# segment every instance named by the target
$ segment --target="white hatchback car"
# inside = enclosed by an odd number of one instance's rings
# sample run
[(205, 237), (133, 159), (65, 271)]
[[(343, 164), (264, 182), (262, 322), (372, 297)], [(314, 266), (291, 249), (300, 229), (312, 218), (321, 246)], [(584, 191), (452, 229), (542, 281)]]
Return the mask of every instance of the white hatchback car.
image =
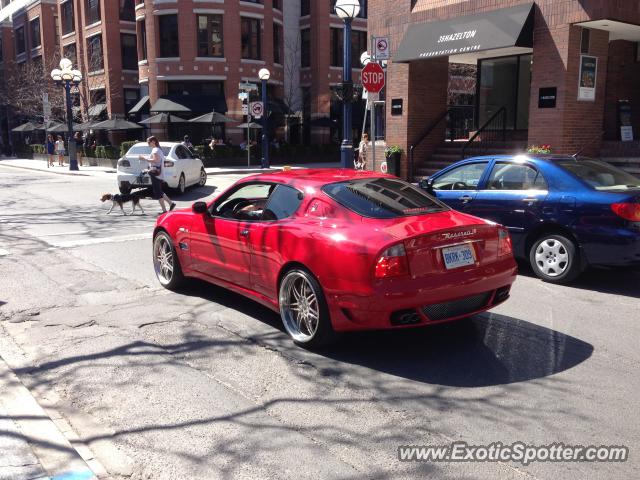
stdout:
[[(159, 142), (166, 158), (164, 164), (164, 182), (170, 188), (177, 189), (180, 193), (184, 193), (187, 187), (194, 185), (204, 186), (208, 178), (201, 159), (197, 158), (184, 146), (176, 142)], [(150, 187), (151, 183), (150, 177), (144, 171), (148, 169), (148, 163), (139, 159), (140, 154), (147, 156), (152, 152), (147, 143), (140, 142), (132, 146), (123, 158), (119, 158), (117, 166), (117, 180), (120, 192), (124, 194), (130, 193), (132, 189)]]

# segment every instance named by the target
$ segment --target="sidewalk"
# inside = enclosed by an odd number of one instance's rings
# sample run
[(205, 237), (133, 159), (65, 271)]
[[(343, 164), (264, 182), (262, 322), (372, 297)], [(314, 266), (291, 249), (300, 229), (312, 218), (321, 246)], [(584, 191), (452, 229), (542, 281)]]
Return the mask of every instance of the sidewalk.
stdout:
[[(0, 480), (95, 480), (99, 476), (89, 466), (67, 439), (58, 426), (43, 409), (0, 356)], [(99, 463), (93, 461), (100, 477), (105, 477), (106, 472)]]
[[(70, 171), (67, 163), (64, 167), (56, 166), (48, 168), (46, 162), (42, 160), (24, 159), (0, 159), (0, 166), (6, 166), (16, 168), (45, 172), (62, 175), (83, 176), (116, 176), (116, 168), (83, 166), (79, 171)], [(237, 174), (246, 175), (256, 173), (262, 173), (270, 171), (281, 171), (284, 165), (272, 165), (270, 169), (262, 169), (256, 165), (249, 166), (225, 167), (213, 167), (205, 169), (208, 175), (232, 175)], [(291, 168), (339, 168), (339, 163), (333, 162), (325, 163), (291, 164)]]

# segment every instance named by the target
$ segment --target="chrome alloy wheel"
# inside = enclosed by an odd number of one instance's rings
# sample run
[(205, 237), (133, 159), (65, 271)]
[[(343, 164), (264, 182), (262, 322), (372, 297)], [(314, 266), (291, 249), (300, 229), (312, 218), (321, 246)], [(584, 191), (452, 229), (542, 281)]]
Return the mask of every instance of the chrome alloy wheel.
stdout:
[(165, 285), (170, 284), (173, 278), (175, 263), (174, 262), (173, 248), (168, 237), (164, 235), (158, 235), (154, 241), (153, 254), (155, 272), (161, 284)]
[(312, 286), (304, 275), (297, 271), (288, 274), (283, 280), (280, 290), (279, 301), (281, 314), (285, 328), (294, 340), (301, 343), (305, 343), (313, 339), (317, 332), (320, 321), (320, 309), (317, 296)]
[(557, 277), (563, 274), (570, 266), (571, 258), (566, 246), (561, 242), (553, 237), (542, 241), (538, 246), (535, 253), (535, 262), (537, 267), (541, 272), (550, 277)]
[(203, 186), (205, 186), (207, 181), (207, 174), (203, 167), (200, 172), (200, 179), (198, 185), (202, 187)]
[(184, 175), (185, 174), (182, 174), (179, 179), (178, 190), (181, 193), (179, 194), (184, 194), (186, 190), (186, 181)]

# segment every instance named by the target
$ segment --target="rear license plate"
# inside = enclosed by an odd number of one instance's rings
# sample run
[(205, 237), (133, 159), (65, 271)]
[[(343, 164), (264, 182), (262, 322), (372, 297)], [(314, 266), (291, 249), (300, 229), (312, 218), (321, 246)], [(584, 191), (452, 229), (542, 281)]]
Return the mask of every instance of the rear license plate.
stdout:
[(442, 253), (445, 266), (448, 270), (470, 265), (475, 264), (475, 258), (472, 245), (467, 244), (444, 248), (443, 247)]

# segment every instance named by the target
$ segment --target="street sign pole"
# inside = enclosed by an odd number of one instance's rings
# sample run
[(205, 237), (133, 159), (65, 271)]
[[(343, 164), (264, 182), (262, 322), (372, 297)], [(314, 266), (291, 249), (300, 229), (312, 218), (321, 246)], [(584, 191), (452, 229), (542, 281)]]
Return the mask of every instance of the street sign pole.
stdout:
[[(371, 126), (370, 128), (372, 140), (372, 168), (375, 173), (376, 169), (376, 142), (375, 119), (375, 98), (369, 98), (373, 95), (370, 92), (368, 95), (368, 100), (370, 100), (371, 109), (371, 113), (370, 117), (371, 121)], [(372, 34), (371, 39), (371, 50), (372, 54), (371, 61), (377, 64), (375, 38)]]

